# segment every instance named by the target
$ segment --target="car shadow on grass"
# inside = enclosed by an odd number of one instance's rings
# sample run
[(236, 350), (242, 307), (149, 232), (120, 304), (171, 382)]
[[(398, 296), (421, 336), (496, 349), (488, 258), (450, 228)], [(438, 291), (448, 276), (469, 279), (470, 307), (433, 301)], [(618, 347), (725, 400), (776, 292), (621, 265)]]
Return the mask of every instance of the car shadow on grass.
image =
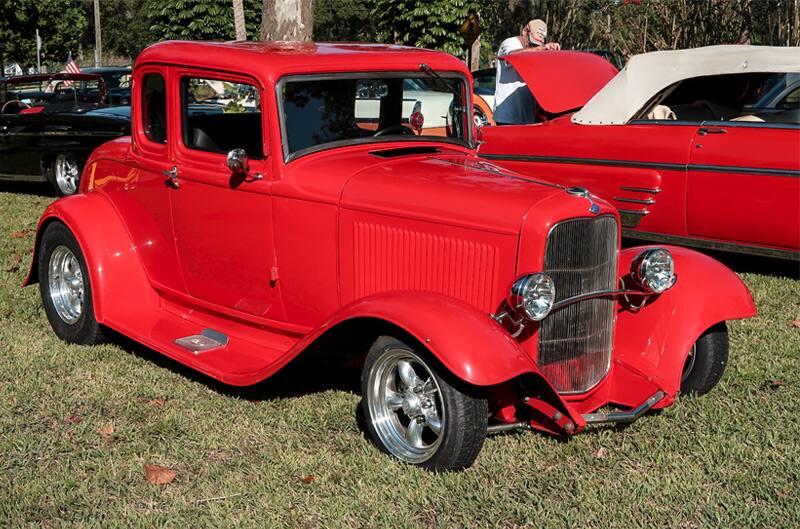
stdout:
[(105, 329), (109, 343), (119, 346), (126, 351), (152, 363), (160, 368), (167, 369), (185, 378), (203, 385), (222, 395), (239, 398), (255, 402), (303, 396), (331, 390), (360, 394), (360, 369), (325, 361), (316, 350), (311, 348), (294, 359), (276, 373), (263, 381), (250, 386), (241, 387), (228, 385), (198, 371), (110, 329)]
[[(773, 258), (744, 254), (696, 248), (690, 248), (706, 255), (720, 262), (735, 272), (740, 273), (749, 273), (770, 276), (779, 278), (800, 279), (800, 262), (786, 259)], [(646, 241), (624, 238), (622, 243), (623, 249), (650, 243)]]

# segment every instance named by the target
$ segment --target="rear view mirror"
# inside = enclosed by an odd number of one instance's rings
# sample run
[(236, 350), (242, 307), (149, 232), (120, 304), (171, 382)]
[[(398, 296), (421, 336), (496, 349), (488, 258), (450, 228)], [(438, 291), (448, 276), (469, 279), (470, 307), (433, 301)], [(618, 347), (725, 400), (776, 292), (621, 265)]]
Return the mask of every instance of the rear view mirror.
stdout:
[(249, 161), (245, 149), (237, 148), (228, 152), (227, 159), (227, 165), (233, 174), (246, 174), (248, 169)]

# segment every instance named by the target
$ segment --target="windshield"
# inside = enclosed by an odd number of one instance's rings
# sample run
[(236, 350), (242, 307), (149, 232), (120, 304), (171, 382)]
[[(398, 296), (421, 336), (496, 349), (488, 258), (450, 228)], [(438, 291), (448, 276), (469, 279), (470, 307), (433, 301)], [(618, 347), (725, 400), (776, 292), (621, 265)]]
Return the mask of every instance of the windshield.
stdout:
[(468, 144), (470, 118), (466, 102), (467, 88), (463, 77), (441, 73), (439, 77), (430, 77), (420, 73), (406, 75), (390, 74), (383, 76), (349, 74), (323, 78), (293, 77), (284, 80), (279, 86), (284, 149), (287, 161), (310, 152), (342, 144), (384, 141), (412, 141), (436, 139)]

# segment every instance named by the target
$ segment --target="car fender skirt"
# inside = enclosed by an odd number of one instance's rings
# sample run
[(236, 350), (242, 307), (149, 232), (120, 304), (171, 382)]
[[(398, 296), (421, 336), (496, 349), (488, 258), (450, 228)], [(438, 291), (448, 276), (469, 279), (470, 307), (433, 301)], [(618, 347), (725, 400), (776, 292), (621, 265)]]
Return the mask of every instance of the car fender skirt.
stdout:
[(345, 306), (313, 334), (319, 334), (343, 322), (356, 318), (373, 318), (387, 322), (410, 334), (432, 353), (453, 375), (470, 384), (478, 386), (487, 386), (499, 384), (526, 373), (540, 374), (535, 363), (510, 334), (488, 315), (469, 305), (454, 298), (434, 293), (411, 291), (394, 291), (366, 297)]
[[(671, 246), (657, 246), (668, 250), (672, 253), (678, 278), (675, 286), (663, 294), (650, 296), (644, 306), (638, 310), (621, 307), (617, 317), (615, 352), (615, 363), (653, 383), (667, 394), (666, 402), (672, 400), (679, 390), (682, 368), (693, 343), (707, 330), (720, 322), (751, 317), (756, 314), (756, 307), (748, 289), (735, 273), (710, 257), (692, 250)], [(629, 272), (632, 260), (643, 250), (654, 246), (626, 249), (620, 253), (620, 274), (626, 282), (631, 281)], [(611, 401), (626, 401), (624, 394), (614, 395), (617, 391), (612, 390)], [(638, 304), (642, 298), (631, 297), (631, 302)], [(616, 385), (623, 394), (626, 384)]]
[(92, 302), (97, 321), (104, 324), (130, 322), (142, 317), (150, 317), (158, 311), (158, 296), (148, 280), (143, 267), (124, 225), (112, 204), (101, 193), (79, 194), (61, 199), (48, 206), (42, 215), (38, 225), (34, 253), (29, 273), (23, 284), (26, 286), (45, 279), (36, 277), (36, 262), (42, 235), (51, 222), (60, 222), (67, 226), (77, 240), (86, 261), (92, 287)]

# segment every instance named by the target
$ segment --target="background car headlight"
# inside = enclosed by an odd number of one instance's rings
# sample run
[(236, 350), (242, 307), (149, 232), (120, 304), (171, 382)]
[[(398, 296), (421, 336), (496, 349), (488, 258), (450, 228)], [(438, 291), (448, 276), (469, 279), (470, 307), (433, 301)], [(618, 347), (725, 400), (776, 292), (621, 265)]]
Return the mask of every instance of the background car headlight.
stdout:
[(530, 320), (539, 321), (546, 317), (552, 308), (555, 298), (555, 287), (552, 278), (544, 273), (536, 273), (520, 276), (513, 284), (508, 299), (509, 306)]
[(661, 248), (644, 250), (633, 260), (631, 274), (633, 278), (644, 291), (650, 293), (661, 293), (671, 288), (675, 283), (677, 279), (675, 272), (674, 261), (672, 255), (668, 250)]

